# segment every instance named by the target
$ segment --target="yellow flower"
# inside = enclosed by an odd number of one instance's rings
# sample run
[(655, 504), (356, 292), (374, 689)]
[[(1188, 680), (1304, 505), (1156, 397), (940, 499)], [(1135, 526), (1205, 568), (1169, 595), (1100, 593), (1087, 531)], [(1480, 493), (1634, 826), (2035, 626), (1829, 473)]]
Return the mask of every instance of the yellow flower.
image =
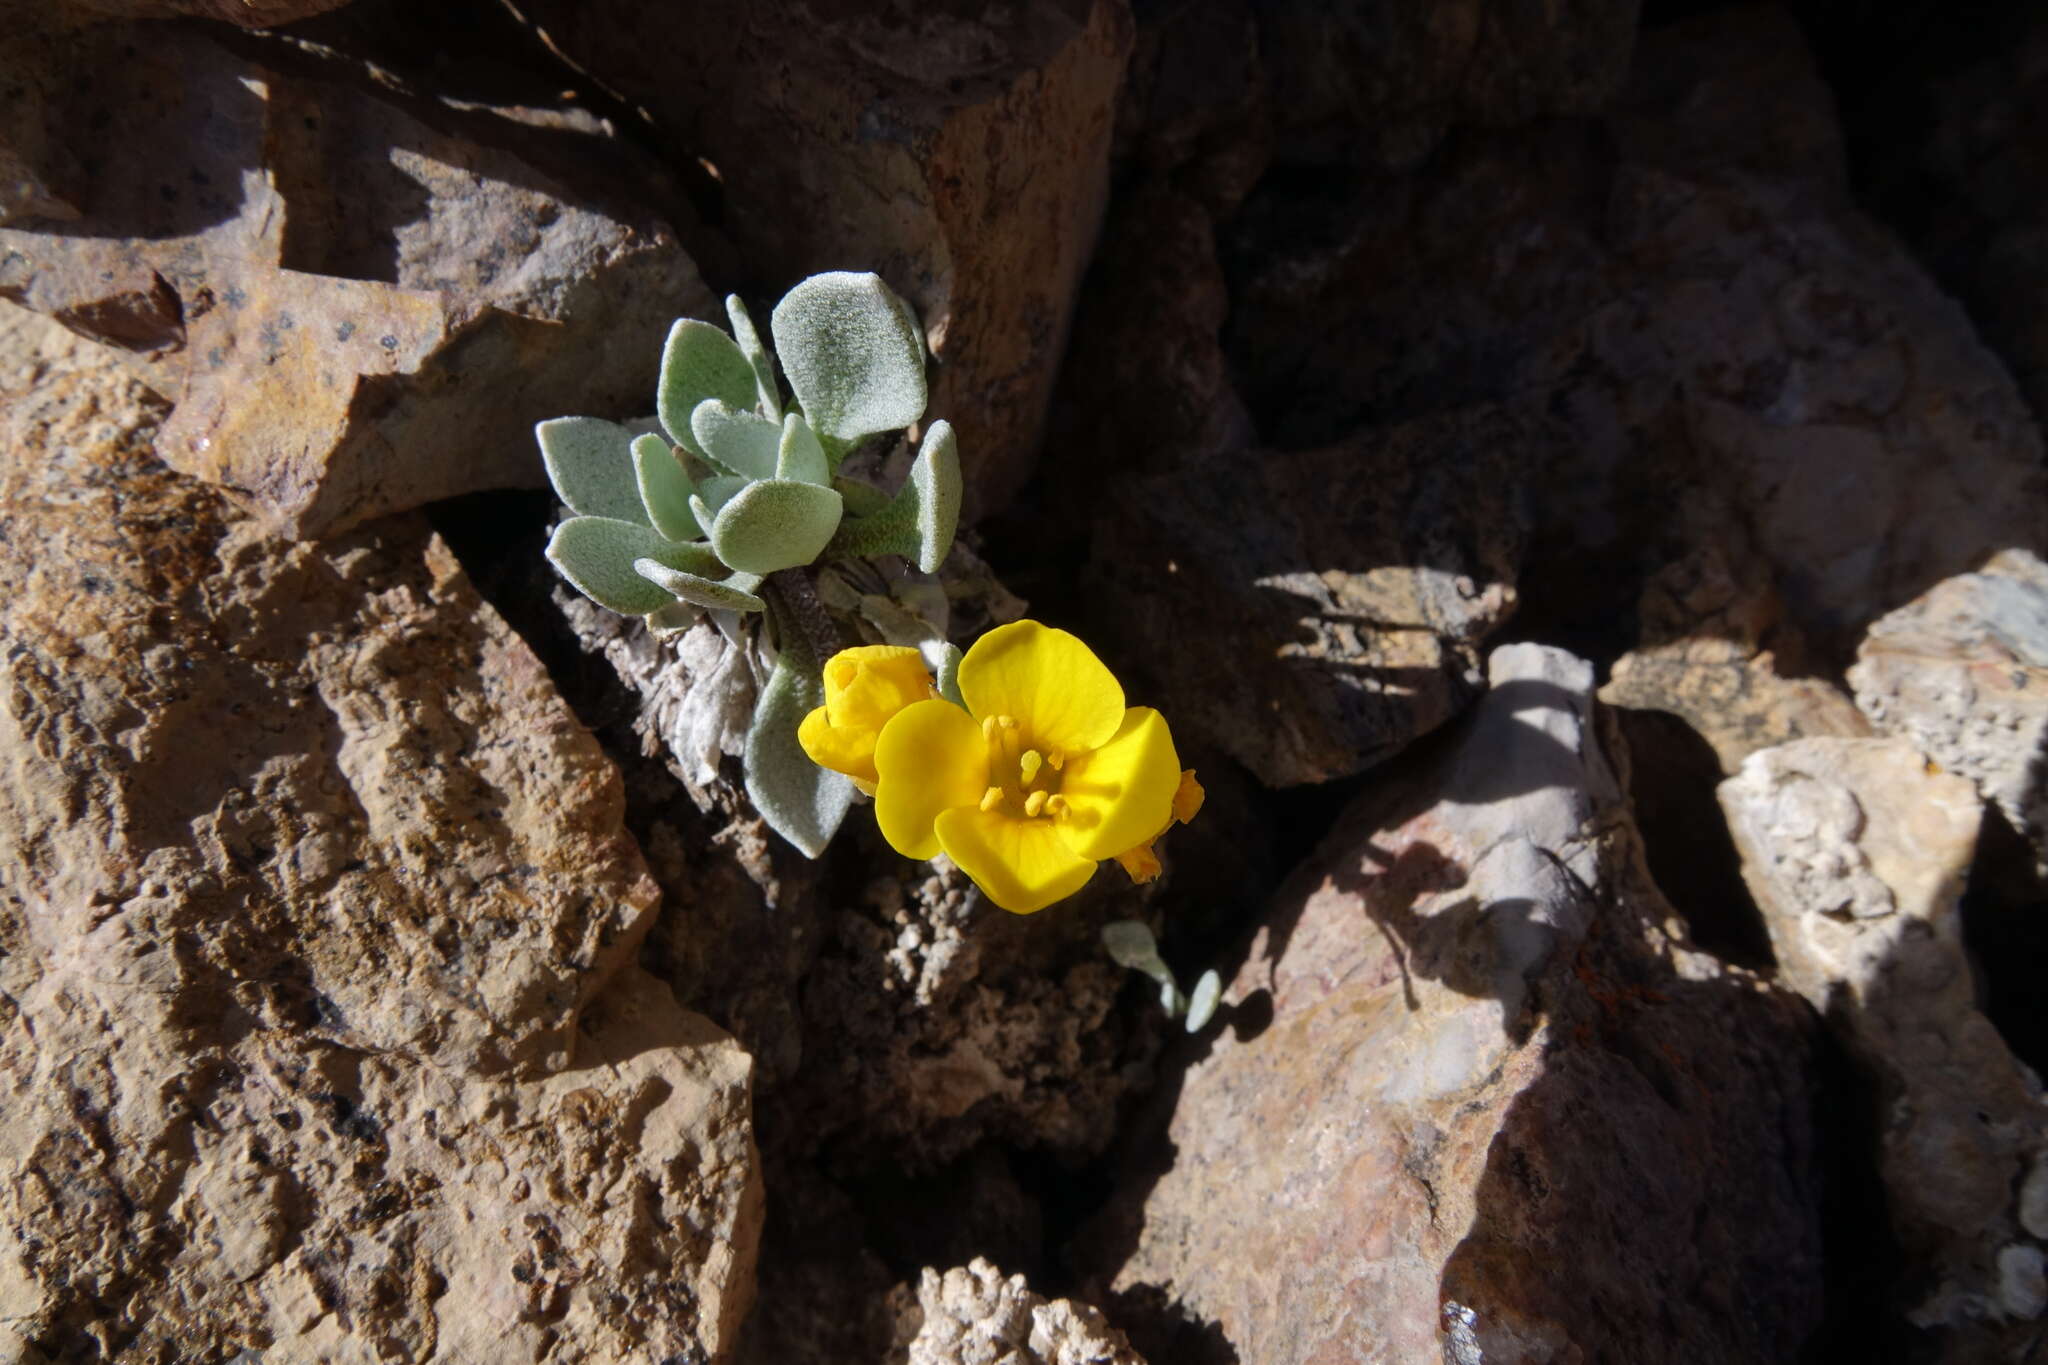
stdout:
[(1076, 636), (1027, 619), (984, 633), (961, 661), (957, 680), (966, 709), (944, 700), (916, 701), (889, 718), (873, 751), (877, 822), (891, 846), (910, 858), (929, 859), (942, 850), (998, 905), (1016, 913), (1031, 913), (1080, 890), (1102, 860), (1144, 849), (1172, 822), (1183, 777), (1166, 721), (1152, 708), (1125, 708), (1123, 688)]
[(937, 696), (919, 651), (910, 647), (880, 645), (849, 648), (833, 656), (822, 669), (826, 703), (810, 712), (799, 725), (798, 740), (809, 757), (821, 766), (848, 775), (862, 791), (873, 794), (877, 777), (874, 757), (877, 740), (885, 725), (906, 707)]

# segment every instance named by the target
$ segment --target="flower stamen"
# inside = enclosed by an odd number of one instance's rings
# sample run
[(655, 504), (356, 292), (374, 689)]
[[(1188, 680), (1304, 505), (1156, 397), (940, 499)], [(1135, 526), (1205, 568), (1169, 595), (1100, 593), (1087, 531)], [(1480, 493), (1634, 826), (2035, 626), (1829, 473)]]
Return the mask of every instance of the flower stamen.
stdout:
[(1043, 757), (1036, 749), (1024, 751), (1020, 761), (1020, 770), (1023, 783), (1028, 786), (1035, 781), (1043, 762)]
[(1054, 748), (1046, 756), (1045, 763), (1055, 771), (1063, 769), (1066, 757), (1063, 751)]
[(979, 809), (985, 813), (994, 811), (1001, 806), (1005, 798), (1005, 793), (1003, 787), (991, 785), (986, 789), (979, 803)]
[(1034, 790), (1026, 798), (1024, 806), (1025, 814), (1029, 817), (1037, 817), (1043, 812), (1048, 803), (1048, 793), (1042, 790)]

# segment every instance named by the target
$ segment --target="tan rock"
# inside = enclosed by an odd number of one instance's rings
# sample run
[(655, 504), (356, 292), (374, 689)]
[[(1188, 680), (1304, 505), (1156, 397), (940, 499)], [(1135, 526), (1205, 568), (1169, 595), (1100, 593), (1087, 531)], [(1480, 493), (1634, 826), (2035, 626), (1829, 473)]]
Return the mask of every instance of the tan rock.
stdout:
[(630, 964), (658, 895), (623, 821), (619, 776), (540, 669), (420, 519), (392, 519), (315, 547), (266, 541), (214, 491), (165, 472), (148, 451), (164, 405), (95, 346), (8, 305), (0, 322), (0, 490), (9, 534), (0, 550), (0, 631), (9, 643), (0, 754), (0, 1295), (14, 1330), (53, 1358), (185, 1359), (277, 1344), (283, 1359), (571, 1359), (724, 1352), (749, 1298), (760, 1194), (748, 1120), (750, 1060)]
[(841, 7), (828, 11), (793, 1), (728, 0), (681, 11), (615, 0), (545, 0), (527, 7), (557, 47), (607, 85), (648, 108), (671, 136), (715, 164), (731, 233), (760, 274), (781, 289), (821, 269), (873, 269), (915, 305), (936, 358), (929, 411), (958, 429), (970, 518), (1005, 502), (1025, 480), (1036, 457), (1051, 381), (1066, 342), (1075, 294), (1103, 212), (1115, 102), (1133, 27), (1125, 0), (1040, 0), (986, 11)]
[(662, 223), (507, 149), (510, 143), (580, 142), (585, 163), (620, 156), (609, 129), (585, 115), (453, 107), (401, 97), (343, 69), (281, 74), (185, 28), (138, 32), (116, 23), (53, 39), (41, 59), (63, 72), (95, 71), (90, 87), (65, 78), (41, 114), (48, 128), (94, 127), (109, 147), (86, 214), (72, 223), (0, 228), (0, 294), (146, 360), (139, 372), (176, 406), (157, 437), (160, 455), (179, 470), (224, 486), (286, 535), (317, 535), (460, 492), (544, 482), (531, 434), (534, 421), (575, 411), (623, 416), (649, 407), (663, 336), (675, 315), (718, 312), (692, 264)]
[(1092, 1306), (1066, 1299), (1048, 1301), (1028, 1288), (1024, 1275), (1003, 1276), (992, 1263), (978, 1257), (967, 1266), (944, 1271), (923, 1269), (916, 1291), (917, 1309), (909, 1315), (916, 1332), (891, 1359), (903, 1365), (1145, 1365), (1123, 1336)]
[(1934, 769), (1911, 742), (1889, 739), (1807, 739), (1755, 753), (1719, 790), (1753, 895), (1768, 924), (1784, 984), (1811, 1000), (1876, 1077), (1883, 1112), (1881, 1163), (1891, 1218), (1919, 1288), (1909, 1315), (1921, 1327), (1943, 1329), (1940, 1359), (1960, 1362), (2008, 1357), (2035, 1331), (2022, 1320), (2040, 1312), (2029, 1258), (2008, 1251), (2023, 1244), (2023, 1183), (2048, 1155), (2048, 1110), (2038, 1078), (2015, 1058), (1979, 1008), (1958, 905), (1976, 848), (1982, 804), (1968, 779)]
[(1638, 627), (1642, 643), (1616, 660), (1599, 697), (1607, 705), (1679, 716), (1710, 743), (1725, 775), (1732, 775), (1751, 752), (1799, 738), (1823, 735), (1858, 737), (1870, 734), (1869, 725), (1843, 690), (1823, 677), (1812, 676), (1806, 648), (1763, 561), (1752, 553), (1744, 538), (1725, 524), (1699, 532), (1690, 551), (1651, 576), (1638, 605)]
[(1818, 1188), (1803, 1097), (1812, 1078), (1812, 1035), (1801, 1004), (1688, 951), (1669, 927), (1673, 915), (1642, 875), (1591, 695), (1592, 667), (1556, 650), (1516, 644), (1493, 651), (1490, 690), (1455, 736), (1385, 770), (1271, 903), (1228, 992), (1220, 1029), (1189, 1062), (1162, 1133), (1135, 1145), (1128, 1174), (1142, 1179), (1081, 1237), (1076, 1252), (1105, 1285), (1099, 1297), (1153, 1359), (1236, 1358), (1259, 1362), (1503, 1360), (1753, 1361), (1794, 1356), (1820, 1319)]
[(1906, 738), (1945, 768), (1970, 780), (2033, 845), (2037, 867), (2048, 872), (2048, 565), (2030, 551), (2015, 548), (1992, 557), (1978, 572), (1953, 577), (1872, 625), (1847, 676), (1858, 704), (1881, 732)]

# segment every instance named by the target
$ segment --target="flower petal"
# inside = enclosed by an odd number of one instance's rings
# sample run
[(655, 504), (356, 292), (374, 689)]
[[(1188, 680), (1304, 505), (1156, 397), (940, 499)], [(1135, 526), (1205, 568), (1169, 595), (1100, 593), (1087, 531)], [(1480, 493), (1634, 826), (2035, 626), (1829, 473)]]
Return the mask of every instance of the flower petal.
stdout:
[(1077, 856), (1092, 859), (1110, 858), (1158, 836), (1171, 822), (1181, 769), (1166, 721), (1155, 709), (1142, 707), (1128, 709), (1115, 736), (1099, 748), (1068, 757), (1060, 790), (1066, 804), (1057, 817), (1060, 835)]
[(807, 756), (816, 764), (872, 785), (877, 777), (873, 756), (876, 738), (874, 730), (833, 726), (827, 708), (822, 706), (809, 711), (798, 726), (798, 741)]
[(919, 650), (907, 646), (873, 645), (843, 649), (826, 662), (823, 673), (827, 708), (833, 724), (843, 726), (864, 726), (877, 733), (904, 706), (933, 696), (931, 677)]
[(936, 818), (936, 833), (947, 855), (999, 906), (1014, 913), (1031, 913), (1077, 892), (1091, 878), (1097, 864), (1072, 852), (1050, 822), (967, 806), (946, 811)]
[(890, 845), (907, 858), (928, 859), (941, 850), (933, 825), (939, 814), (957, 807), (976, 807), (988, 785), (987, 746), (980, 729), (963, 709), (942, 699), (915, 703), (896, 714), (882, 731), (873, 754), (878, 777), (875, 795), (877, 824)]
[(1067, 632), (1024, 619), (985, 632), (967, 652), (959, 669), (959, 687), (968, 708), (977, 719), (1003, 715), (1014, 717), (1022, 727), (1028, 747), (1074, 754), (1101, 746), (1113, 737), (1124, 717), (1124, 692), (1114, 676), (1081, 640)]

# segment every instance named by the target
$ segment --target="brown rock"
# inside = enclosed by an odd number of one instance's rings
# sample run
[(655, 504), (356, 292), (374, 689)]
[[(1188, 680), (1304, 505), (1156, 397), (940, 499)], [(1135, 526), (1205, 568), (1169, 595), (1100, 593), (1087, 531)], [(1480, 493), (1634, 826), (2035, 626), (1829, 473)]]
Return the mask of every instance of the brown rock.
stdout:
[(472, 489), (544, 482), (530, 433), (534, 421), (574, 411), (626, 416), (649, 407), (663, 335), (676, 314), (717, 311), (694, 268), (658, 219), (569, 183), (502, 145), (584, 143), (588, 163), (618, 159), (608, 128), (575, 111), (457, 109), (366, 89), (367, 79), (328, 68), (284, 74), (221, 48), (201, 32), (106, 25), (73, 35), (58, 48), (65, 70), (99, 75), (52, 100), (52, 126), (99, 128), (101, 166), (78, 221), (0, 228), (0, 293), (93, 338), (146, 357), (150, 385), (176, 402), (157, 444), (174, 468), (225, 486), (286, 534), (308, 537)]
[(1291, 160), (1397, 166), (1419, 163), (1454, 124), (1511, 125), (1544, 116), (1591, 111), (1623, 83), (1634, 47), (1638, 0), (1580, 0), (1564, 5), (1528, 6), (1500, 0), (1461, 0), (1418, 7), (1387, 0), (1280, 0), (1257, 5), (1259, 53), (1273, 90), (1285, 93), (1276, 110), (1282, 156)]
[(61, 7), (81, 18), (103, 17), (141, 19), (161, 19), (189, 17), (211, 19), (249, 28), (264, 28), (290, 23), (339, 8), (350, 0), (62, 0)]
[(1495, 412), (1481, 410), (1422, 420), (1309, 453), (1236, 451), (1196, 469), (1117, 484), (1097, 512), (1089, 577), (1099, 633), (1149, 677), (1145, 690), (1181, 732), (1221, 749), (1271, 786), (1320, 781), (1361, 771), (1454, 716), (1480, 689), (1479, 645), (1513, 610), (1523, 531), (1512, 473), (1517, 459), (1543, 437)]
[(530, 8), (557, 47), (597, 78), (648, 108), (670, 136), (716, 164), (732, 234), (761, 275), (781, 288), (821, 269), (877, 271), (917, 309), (937, 359), (929, 411), (959, 429), (970, 516), (1001, 504), (1023, 483), (1036, 456), (1051, 379), (1065, 344), (1076, 290), (1101, 218), (1117, 89), (1132, 39), (1125, 0), (1038, 0), (990, 11), (912, 6), (819, 6), (737, 0), (679, 11), (616, 0), (593, 3), (541, 0)]
[(1672, 916), (1642, 875), (1593, 711), (1591, 667), (1555, 650), (1517, 644), (1493, 652), (1490, 691), (1462, 730), (1413, 765), (1390, 769), (1274, 900), (1227, 995), (1222, 1030), (1186, 1068), (1158, 1153), (1141, 1142), (1129, 1173), (1147, 1173), (1076, 1248), (1122, 1296), (1110, 1310), (1180, 1323), (1133, 1339), (1154, 1359), (1238, 1359), (1257, 1362), (1503, 1360), (1747, 1361), (1792, 1358), (1820, 1317), (1817, 1192), (1805, 1106), (1812, 1042), (1802, 1006), (1690, 952), (1664, 928)]
[(1867, 722), (1840, 686), (1811, 674), (1810, 652), (1771, 583), (1768, 568), (1750, 549), (1738, 528), (1725, 524), (1697, 536), (1693, 550), (1652, 575), (1639, 602), (1637, 626), (1642, 643), (1616, 660), (1599, 698), (1609, 706), (1667, 713), (1682, 719), (1710, 743), (1724, 775), (1732, 775), (1751, 752), (1799, 738), (1821, 735), (1855, 737), (1869, 734)]
[(749, 1294), (760, 1193), (749, 1133), (749, 1059), (636, 971), (621, 979), (658, 895), (623, 822), (618, 775), (540, 669), (419, 519), (389, 520), (315, 547), (266, 542), (213, 491), (166, 473), (148, 453), (164, 405), (95, 347), (8, 305), (0, 338), (0, 490), (9, 534), (0, 551), (0, 629), (11, 646), (0, 760), (0, 1295), (15, 1329), (52, 1358), (188, 1359), (277, 1344), (283, 1358), (353, 1359), (372, 1350), (594, 1361), (726, 1349)]
[(1831, 102), (1790, 19), (1773, 10), (1738, 8), (1668, 25), (1643, 39), (1629, 86), (1605, 117), (1460, 139), (1411, 175), (1272, 179), (1248, 199), (1222, 248), (1241, 280), (1226, 341), (1243, 393), (1268, 442), (1314, 447), (1357, 429), (1483, 399), (1533, 406), (1564, 428), (1555, 459), (1528, 472), (1539, 518), (1532, 551), (1577, 597), (1537, 613), (1627, 619), (1645, 576), (1694, 547), (1672, 541), (1688, 505), (1718, 499), (1749, 529), (1794, 622), (1826, 658), (1845, 656), (1867, 621), (1998, 549), (2039, 543), (2048, 513), (2040, 434), (2018, 393), (1957, 308), (1849, 199)]
[(2028, 550), (2011, 550), (1993, 557), (1980, 571), (1946, 580), (1913, 602), (1874, 623), (1848, 676), (1857, 702), (1880, 732), (1906, 738), (1946, 769), (1968, 779), (2033, 846), (2037, 867), (2048, 872), (2048, 565)]
[(1964, 944), (1959, 902), (1976, 850), (1981, 804), (1969, 780), (1930, 769), (1922, 753), (1904, 739), (1808, 739), (1753, 754), (1719, 792), (1753, 893), (1768, 922), (1783, 982), (1819, 1008), (1877, 1080), (1883, 1120), (1881, 1164), (1892, 1220), (1916, 1281), (1907, 1317), (1918, 1326), (1943, 1329), (1939, 1359), (1957, 1362), (2012, 1358), (2038, 1330), (2027, 1323), (2048, 1308), (2039, 1291), (2040, 1252), (2033, 1242), (2048, 1225), (2022, 1208), (2021, 1183), (2048, 1164), (2048, 1109), (2037, 1077), (2014, 1057), (1977, 1004), (1977, 986)]

